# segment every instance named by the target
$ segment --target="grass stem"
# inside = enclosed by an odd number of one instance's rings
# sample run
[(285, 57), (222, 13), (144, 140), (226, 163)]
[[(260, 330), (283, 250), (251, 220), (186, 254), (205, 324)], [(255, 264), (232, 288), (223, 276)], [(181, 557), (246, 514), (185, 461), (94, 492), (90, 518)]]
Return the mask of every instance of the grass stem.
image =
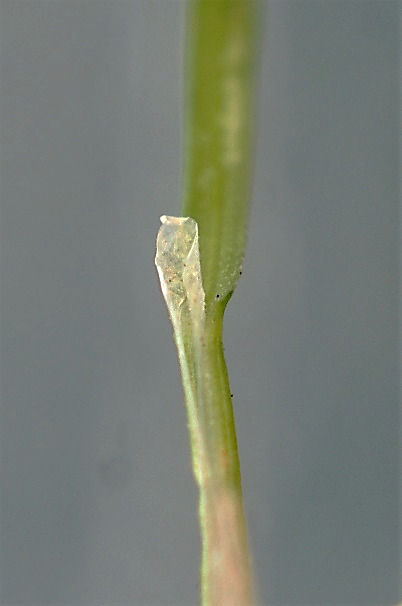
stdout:
[(249, 606), (253, 603), (252, 577), (248, 550), (237, 443), (230, 390), (222, 343), (222, 326), (224, 311), (240, 276), (246, 239), (252, 160), (252, 127), (258, 8), (255, 0), (188, 0), (187, 8), (185, 149), (182, 218), (164, 217), (158, 237), (156, 262), (173, 327), (181, 371), (188, 418), (194, 475), (199, 488), (199, 511), (202, 545), (202, 606)]

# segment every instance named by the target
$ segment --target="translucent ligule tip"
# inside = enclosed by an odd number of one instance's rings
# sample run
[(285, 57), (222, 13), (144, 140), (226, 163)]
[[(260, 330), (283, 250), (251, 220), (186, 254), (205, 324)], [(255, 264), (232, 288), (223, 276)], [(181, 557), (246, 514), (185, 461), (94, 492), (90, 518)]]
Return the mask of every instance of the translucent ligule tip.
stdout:
[(182, 311), (182, 306), (186, 301), (189, 314), (199, 319), (204, 309), (205, 297), (202, 285), (198, 240), (198, 226), (195, 220), (190, 217), (177, 217), (162, 215), (160, 219), (162, 224), (157, 235), (157, 247), (155, 261), (159, 275), (162, 291), (171, 316)]

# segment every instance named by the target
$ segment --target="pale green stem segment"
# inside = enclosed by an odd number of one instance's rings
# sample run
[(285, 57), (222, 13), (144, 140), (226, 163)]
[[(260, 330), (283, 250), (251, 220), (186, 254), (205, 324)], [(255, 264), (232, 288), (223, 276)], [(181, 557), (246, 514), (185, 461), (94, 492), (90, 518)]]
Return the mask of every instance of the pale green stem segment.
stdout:
[(205, 297), (202, 283), (198, 241), (198, 227), (193, 218), (163, 217), (157, 240), (156, 263), (162, 290), (173, 326), (183, 382), (189, 424), (194, 474), (200, 491), (200, 519), (203, 548), (202, 567), (202, 601), (205, 606), (246, 606), (252, 603), (251, 577), (241, 492), (240, 474), (231, 399), (221, 340), (222, 316), (217, 314), (210, 318), (206, 312)]
[(257, 36), (258, 6), (256, 0), (187, 0), (186, 109), (182, 217), (163, 217), (158, 237), (156, 262), (163, 292), (172, 322), (181, 370), (188, 417), (194, 474), (199, 487), (202, 548), (202, 606), (250, 606), (252, 602), (252, 584), (242, 500), (241, 481), (231, 397), (222, 344), (222, 324), (224, 309), (236, 285), (241, 270), (246, 238), (252, 159), (252, 117), (254, 110), (254, 83)]

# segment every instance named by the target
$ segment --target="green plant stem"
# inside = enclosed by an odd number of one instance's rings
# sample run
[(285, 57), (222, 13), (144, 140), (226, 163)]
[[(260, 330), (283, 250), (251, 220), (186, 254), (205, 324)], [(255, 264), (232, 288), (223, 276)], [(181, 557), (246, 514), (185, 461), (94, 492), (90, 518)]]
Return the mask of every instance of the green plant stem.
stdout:
[(162, 290), (172, 322), (181, 371), (189, 424), (194, 475), (199, 487), (200, 497), (200, 522), (203, 547), (202, 568), (202, 601), (205, 606), (237, 605), (244, 606), (251, 603), (251, 580), (240, 481), (240, 472), (230, 392), (221, 339), (222, 330), (223, 306), (206, 307), (202, 284), (197, 223), (191, 218), (164, 217), (157, 238), (157, 252), (155, 260), (160, 279)]
[(189, 0), (187, 10), (186, 118), (182, 215), (192, 217), (198, 223), (202, 283), (205, 294), (205, 317), (203, 323), (186, 322), (181, 328), (181, 337), (175, 330), (189, 422), (194, 474), (199, 487), (200, 499), (199, 511), (202, 543), (202, 606), (249, 606), (252, 602), (252, 577), (248, 552), (238, 453), (230, 390), (222, 343), (222, 324), (225, 307), (236, 285), (241, 268), (246, 238), (252, 158), (252, 125), (257, 9), (254, 0)]
[(246, 528), (243, 508), (239, 461), (230, 389), (221, 339), (222, 327), (222, 313), (207, 319), (205, 329), (199, 369), (201, 386), (199, 399), (201, 432), (205, 439), (205, 449), (206, 473), (199, 484), (200, 494), (199, 513), (203, 545), (202, 558), (202, 603), (206, 605), (235, 604), (249, 605), (252, 601), (252, 579), (247, 545)]

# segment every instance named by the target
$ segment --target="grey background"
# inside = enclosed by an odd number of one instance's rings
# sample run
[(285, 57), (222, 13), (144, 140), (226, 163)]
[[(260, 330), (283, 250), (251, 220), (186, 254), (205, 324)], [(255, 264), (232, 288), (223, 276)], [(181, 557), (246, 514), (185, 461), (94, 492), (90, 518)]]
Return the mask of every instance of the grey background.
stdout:
[[(177, 214), (180, 186), (182, 1), (174, 0), (3, 0), (1, 7), (1, 255), (2, 259), (1, 574), (2, 604), (189, 605), (197, 603), (199, 552), (195, 489), (191, 473), (184, 409), (171, 331), (153, 267), (154, 243), (160, 213)], [(398, 600), (399, 565), (398, 422), (399, 391), (398, 314), (399, 235), (398, 174), (399, 3), (392, 1), (278, 0), (265, 13), (256, 164), (249, 242), (243, 278), (226, 312), (225, 342), (234, 399), (249, 526), (262, 603), (274, 605), (390, 605)]]

